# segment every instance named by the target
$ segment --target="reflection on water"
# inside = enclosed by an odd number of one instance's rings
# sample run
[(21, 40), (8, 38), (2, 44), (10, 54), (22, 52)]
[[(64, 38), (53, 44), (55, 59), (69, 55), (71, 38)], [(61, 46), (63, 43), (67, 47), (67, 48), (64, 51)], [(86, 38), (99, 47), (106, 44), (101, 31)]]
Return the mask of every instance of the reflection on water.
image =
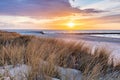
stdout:
[(102, 37), (115, 38), (120, 38), (120, 34), (96, 34), (94, 35), (90, 35), (93, 36)]

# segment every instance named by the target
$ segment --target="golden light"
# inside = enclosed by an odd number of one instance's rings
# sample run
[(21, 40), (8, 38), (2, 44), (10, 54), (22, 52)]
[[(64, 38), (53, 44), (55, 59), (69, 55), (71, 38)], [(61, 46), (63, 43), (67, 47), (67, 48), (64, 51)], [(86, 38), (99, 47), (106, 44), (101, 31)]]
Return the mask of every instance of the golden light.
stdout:
[(71, 22), (67, 23), (67, 25), (70, 29), (71, 28), (75, 27), (75, 23)]

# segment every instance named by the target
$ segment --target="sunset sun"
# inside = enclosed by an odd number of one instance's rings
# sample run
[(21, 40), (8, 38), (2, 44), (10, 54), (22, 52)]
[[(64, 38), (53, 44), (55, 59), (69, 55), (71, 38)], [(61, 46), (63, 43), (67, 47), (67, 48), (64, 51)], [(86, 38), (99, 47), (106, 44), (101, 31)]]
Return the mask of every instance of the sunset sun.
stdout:
[(71, 28), (75, 27), (75, 23), (71, 22), (67, 23), (67, 25), (70, 29)]

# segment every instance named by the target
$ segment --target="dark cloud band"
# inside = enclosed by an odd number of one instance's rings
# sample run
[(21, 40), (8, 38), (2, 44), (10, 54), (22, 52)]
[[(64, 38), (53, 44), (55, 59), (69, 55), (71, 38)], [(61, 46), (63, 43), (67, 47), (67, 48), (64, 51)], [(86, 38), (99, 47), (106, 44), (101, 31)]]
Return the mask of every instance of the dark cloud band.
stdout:
[(104, 11), (92, 9), (79, 10), (81, 9), (71, 7), (71, 6), (68, 0), (1, 0), (0, 3), (0, 14), (3, 15), (16, 15), (25, 16), (40, 17), (54, 17), (67, 16), (71, 15), (75, 13), (82, 13), (80, 14), (85, 13), (87, 14), (92, 13), (100, 13)]

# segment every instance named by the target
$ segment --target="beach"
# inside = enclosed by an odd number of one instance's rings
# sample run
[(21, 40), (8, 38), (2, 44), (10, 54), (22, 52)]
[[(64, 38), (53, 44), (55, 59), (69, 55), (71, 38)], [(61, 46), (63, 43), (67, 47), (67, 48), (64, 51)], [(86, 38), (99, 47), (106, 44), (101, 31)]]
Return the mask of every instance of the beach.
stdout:
[(112, 59), (113, 61), (113, 65), (116, 66), (120, 64), (120, 38), (116, 38), (104, 37), (95, 36), (85, 35), (73, 35), (69, 34), (71, 35), (67, 34), (46, 34), (42, 35), (39, 35), (39, 37), (43, 37), (52, 38), (65, 40), (67, 42), (78, 42), (76, 43), (84, 42), (87, 47), (88, 45), (91, 49), (92, 53), (94, 53), (94, 50), (97, 48), (103, 48), (107, 50), (107, 51), (111, 53), (110, 56), (108, 63), (112, 64)]
[[(55, 30), (41, 31), (37, 30), (39, 31), (33, 30), (34, 31), (30, 30), (6, 30), (11, 32), (13, 32), (11, 31), (17, 32), (23, 35), (32, 35), (37, 37), (50, 38), (61, 40), (65, 40), (67, 42), (78, 42), (76, 43), (84, 42), (86, 46), (90, 47), (93, 54), (95, 52), (93, 51), (97, 48), (103, 48), (107, 50), (107, 51), (111, 53), (110, 57), (108, 63), (109, 61), (110, 65), (113, 60), (114, 66), (115, 66), (120, 64), (120, 40), (119, 35), (117, 37), (117, 34), (119, 34), (119, 29), (117, 32), (117, 30), (105, 31), (57, 31)], [(110, 35), (106, 37), (107, 36), (103, 36), (109, 33)], [(113, 35), (111, 36), (112, 33), (116, 34), (116, 36)], [(102, 36), (98, 36), (98, 34), (102, 34)], [(44, 34), (41, 34), (42, 31)]]
[[(0, 46), (1, 55), (0, 60), (1, 58), (0, 74), (2, 79), (7, 80), (12, 80), (9, 78), (13, 78), (15, 80), (33, 80), (33, 78), (37, 78), (43, 80), (71, 80), (91, 80), (96, 78), (99, 80), (113, 80), (118, 76), (119, 76), (120, 60), (120, 53), (119, 55), (120, 49), (119, 38), (114, 38), (97, 36), (82, 34), (83, 35), (56, 33), (44, 33), (46, 34), (38, 33), (25, 33), (25, 34), (13, 32), (1, 31), (1, 35), (0, 39), (1, 47)], [(119, 80), (119, 77), (117, 79)], [(88, 74), (91, 73), (93, 74)]]

